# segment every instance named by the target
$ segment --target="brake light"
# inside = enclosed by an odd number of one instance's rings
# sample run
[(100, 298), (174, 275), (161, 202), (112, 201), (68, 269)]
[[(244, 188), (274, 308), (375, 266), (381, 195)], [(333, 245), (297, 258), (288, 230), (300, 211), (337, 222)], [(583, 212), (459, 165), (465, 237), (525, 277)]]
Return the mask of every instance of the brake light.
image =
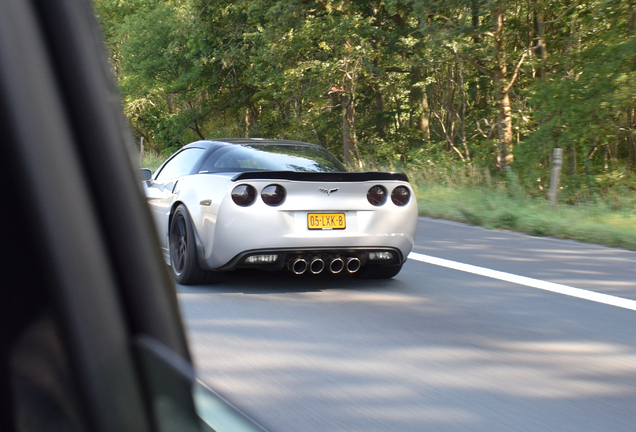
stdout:
[(405, 206), (409, 202), (410, 198), (410, 192), (408, 188), (404, 186), (398, 186), (393, 190), (391, 195), (391, 199), (394, 204), (398, 206)]
[(377, 185), (370, 188), (367, 193), (367, 198), (370, 203), (375, 206), (380, 206), (384, 204), (386, 200), (387, 192), (383, 186)]
[(252, 185), (243, 184), (235, 187), (231, 193), (232, 199), (237, 205), (245, 207), (251, 205), (255, 200), (257, 195), (256, 190)]
[(267, 186), (262, 190), (261, 195), (263, 201), (268, 205), (273, 206), (277, 206), (281, 204), (285, 200), (286, 196), (286, 191), (284, 187), (276, 184), (272, 184)]

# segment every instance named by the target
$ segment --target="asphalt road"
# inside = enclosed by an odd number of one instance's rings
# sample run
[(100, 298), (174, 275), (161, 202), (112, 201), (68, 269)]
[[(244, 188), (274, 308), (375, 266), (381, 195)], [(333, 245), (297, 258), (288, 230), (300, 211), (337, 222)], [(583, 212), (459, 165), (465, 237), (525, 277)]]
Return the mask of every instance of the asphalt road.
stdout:
[[(401, 273), (393, 280), (363, 281), (351, 277), (317, 276), (252, 272), (232, 273), (221, 285), (177, 288), (199, 377), (274, 432), (357, 431), (630, 431), (636, 430), (636, 315), (629, 300), (636, 300), (636, 253), (567, 241), (533, 237), (420, 218), (415, 253), (427, 260), (434, 257), (474, 266), (453, 268), (408, 259)], [(618, 299), (616, 306), (543, 290), (544, 281), (550, 287), (582, 288), (575, 293), (599, 292)], [(504, 275), (525, 276), (517, 283)]]

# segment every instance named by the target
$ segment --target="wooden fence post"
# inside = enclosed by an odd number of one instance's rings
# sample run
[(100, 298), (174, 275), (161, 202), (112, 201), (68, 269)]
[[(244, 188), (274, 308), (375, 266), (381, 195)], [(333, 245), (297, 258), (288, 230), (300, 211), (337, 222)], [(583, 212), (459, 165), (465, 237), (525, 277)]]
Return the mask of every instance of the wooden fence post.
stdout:
[(145, 137), (141, 136), (140, 143), (140, 156), (139, 163), (140, 167), (143, 167), (144, 148), (144, 138)]
[(551, 171), (550, 183), (549, 198), (551, 204), (552, 210), (555, 210), (557, 205), (557, 199), (560, 176), (562, 165), (562, 156), (563, 150), (560, 148), (555, 148), (553, 155), (553, 165)]

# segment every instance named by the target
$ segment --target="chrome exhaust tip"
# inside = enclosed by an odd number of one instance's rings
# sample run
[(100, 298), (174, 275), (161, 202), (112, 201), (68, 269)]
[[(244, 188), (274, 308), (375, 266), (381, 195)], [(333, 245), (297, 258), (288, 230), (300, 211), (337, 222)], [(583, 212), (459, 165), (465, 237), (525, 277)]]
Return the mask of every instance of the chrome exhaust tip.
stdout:
[(325, 265), (324, 261), (320, 258), (314, 258), (309, 266), (309, 268), (312, 274), (317, 274), (321, 273), (324, 269)]
[(360, 261), (358, 258), (352, 257), (354, 258), (348, 258), (346, 262), (346, 270), (350, 273), (354, 273), (358, 271), (360, 269), (361, 265)]
[(331, 262), (329, 266), (329, 269), (331, 273), (336, 274), (340, 273), (343, 270), (345, 266), (344, 261), (340, 258), (336, 258), (331, 261)]
[(298, 275), (302, 274), (307, 270), (308, 266), (307, 261), (301, 258), (297, 258), (297, 259), (293, 261), (289, 267), (290, 271), (295, 274)]

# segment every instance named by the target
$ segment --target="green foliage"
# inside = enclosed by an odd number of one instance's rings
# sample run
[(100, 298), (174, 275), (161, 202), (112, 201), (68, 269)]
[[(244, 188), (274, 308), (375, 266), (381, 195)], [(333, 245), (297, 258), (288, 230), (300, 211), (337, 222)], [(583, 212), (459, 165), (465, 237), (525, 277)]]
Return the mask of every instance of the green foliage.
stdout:
[(615, 177), (625, 169), (633, 172), (636, 150), (634, 143), (634, 105), (636, 94), (636, 40), (633, 34), (634, 5), (630, 2), (607, 1), (603, 2), (587, 2), (570, 11), (571, 31), (559, 42), (569, 44), (560, 57), (560, 62), (554, 62), (549, 78), (533, 84), (525, 89), (534, 126), (529, 135), (515, 151), (517, 168), (525, 174), (526, 183), (531, 183), (537, 178), (547, 178), (550, 167), (550, 156), (554, 148), (560, 147), (564, 149), (565, 188), (593, 195), (601, 190), (607, 190), (598, 180), (605, 177)]
[[(565, 203), (610, 202), (614, 193), (623, 196), (633, 193), (636, 161), (636, 6), (633, 0), (587, 0), (578, 2), (439, 0), (215, 0), (93, 0), (111, 53), (111, 60), (124, 98), (125, 112), (137, 136), (144, 136), (148, 147), (167, 154), (184, 144), (204, 137), (243, 136), (298, 139), (322, 144), (336, 154), (343, 154), (345, 108), (350, 101), (355, 113), (350, 121), (362, 170), (382, 166), (408, 170), (424, 182), (466, 185), (472, 183), (505, 189), (513, 200), (525, 195), (544, 199), (548, 188), (553, 148), (565, 150), (560, 199)], [(509, 144), (512, 171), (498, 172), (503, 114), (509, 115), (512, 133)], [(514, 215), (500, 214), (501, 221), (515, 222)], [(505, 111), (501, 94), (510, 97)], [(494, 26), (496, 16), (503, 18), (501, 27)]]
[(149, 151), (145, 151), (143, 157), (141, 164), (141, 168), (146, 168), (152, 170), (153, 172), (156, 171), (167, 158), (165, 155), (155, 150), (151, 150)]
[(529, 198), (511, 198), (508, 190), (504, 188), (474, 187), (464, 187), (429, 184), (417, 187), (417, 196), (420, 215), (457, 221), (486, 227), (492, 229), (504, 229), (517, 231), (539, 236), (549, 236), (559, 238), (566, 238), (610, 246), (636, 250), (636, 197), (621, 196), (621, 205), (616, 207), (604, 202), (584, 204), (576, 206), (559, 206), (555, 212), (545, 200)]

